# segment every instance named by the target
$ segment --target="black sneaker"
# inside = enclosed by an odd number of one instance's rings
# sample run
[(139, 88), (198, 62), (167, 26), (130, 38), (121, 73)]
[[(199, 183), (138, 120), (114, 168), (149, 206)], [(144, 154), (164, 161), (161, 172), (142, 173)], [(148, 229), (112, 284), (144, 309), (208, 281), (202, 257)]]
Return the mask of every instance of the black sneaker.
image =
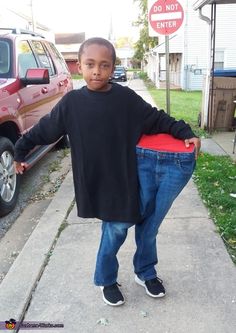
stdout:
[(163, 281), (157, 277), (153, 279), (145, 281), (140, 280), (138, 276), (136, 274), (135, 276), (135, 282), (145, 288), (147, 294), (152, 297), (156, 298), (165, 296), (165, 289), (163, 285)]
[(101, 288), (103, 295), (103, 299), (106, 304), (113, 306), (118, 306), (124, 304), (125, 301), (123, 296), (119, 288), (120, 284), (116, 283), (115, 284), (108, 286), (101, 287)]

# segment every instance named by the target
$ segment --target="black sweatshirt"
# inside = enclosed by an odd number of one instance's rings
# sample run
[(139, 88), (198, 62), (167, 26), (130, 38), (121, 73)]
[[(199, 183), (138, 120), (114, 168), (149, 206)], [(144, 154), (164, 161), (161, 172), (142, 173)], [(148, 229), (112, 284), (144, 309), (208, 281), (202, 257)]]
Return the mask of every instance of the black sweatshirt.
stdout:
[(36, 145), (43, 145), (53, 143), (63, 135), (68, 134), (71, 146), (72, 166), (76, 200), (79, 217), (95, 217), (107, 221), (132, 222), (136, 223), (140, 221), (139, 198), (136, 164), (136, 145), (142, 134), (169, 133), (180, 139), (187, 139), (195, 136), (190, 127), (183, 121), (177, 121), (161, 110), (159, 111), (146, 102), (130, 88), (116, 84), (112, 84), (112, 88), (106, 92), (91, 91), (86, 87), (67, 93), (52, 110), (51, 113), (42, 118), (31, 130), (18, 140), (15, 146), (15, 161), (22, 162), (29, 151)]

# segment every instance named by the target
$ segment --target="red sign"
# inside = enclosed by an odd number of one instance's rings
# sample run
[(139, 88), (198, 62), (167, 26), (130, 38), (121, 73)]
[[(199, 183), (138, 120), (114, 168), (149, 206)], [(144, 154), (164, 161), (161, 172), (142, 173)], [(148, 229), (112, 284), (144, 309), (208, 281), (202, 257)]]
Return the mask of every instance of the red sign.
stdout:
[(151, 7), (149, 13), (149, 23), (153, 30), (157, 33), (163, 35), (168, 35), (172, 34), (178, 30), (181, 26), (183, 22), (184, 17), (184, 13), (183, 9), (181, 5), (178, 1), (174, 0), (157, 0)]

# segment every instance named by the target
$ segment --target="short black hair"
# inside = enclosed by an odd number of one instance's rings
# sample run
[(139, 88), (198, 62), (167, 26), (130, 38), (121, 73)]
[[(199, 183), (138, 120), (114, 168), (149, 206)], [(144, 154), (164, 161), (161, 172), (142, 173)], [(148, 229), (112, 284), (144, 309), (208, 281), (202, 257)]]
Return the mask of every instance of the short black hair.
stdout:
[(82, 43), (79, 49), (78, 56), (78, 60), (80, 61), (82, 54), (84, 51), (84, 49), (88, 46), (95, 44), (103, 46), (110, 50), (112, 55), (112, 59), (113, 65), (115, 65), (116, 59), (116, 54), (114, 46), (113, 47), (112, 43), (105, 39), (100, 37), (94, 37), (86, 40)]

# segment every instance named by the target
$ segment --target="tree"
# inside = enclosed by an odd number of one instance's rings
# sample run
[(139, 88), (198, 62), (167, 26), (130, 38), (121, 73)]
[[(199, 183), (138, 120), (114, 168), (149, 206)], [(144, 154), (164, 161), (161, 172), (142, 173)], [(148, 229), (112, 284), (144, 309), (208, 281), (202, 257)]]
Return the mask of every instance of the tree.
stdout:
[(121, 65), (121, 59), (118, 57), (116, 57), (116, 60), (115, 65)]
[(117, 48), (132, 47), (133, 47), (133, 43), (134, 45), (132, 38), (128, 37), (119, 37), (115, 42), (115, 47)]
[(135, 53), (133, 57), (133, 62), (135, 63), (139, 62), (141, 64), (144, 58), (145, 53), (149, 51), (151, 49), (158, 45), (158, 37), (149, 37), (148, 26), (148, 0), (134, 0), (132, 1), (137, 2), (139, 3), (140, 13), (138, 19), (134, 24), (134, 25), (142, 27), (140, 30), (140, 37), (138, 41), (136, 43), (134, 49), (135, 47)]

